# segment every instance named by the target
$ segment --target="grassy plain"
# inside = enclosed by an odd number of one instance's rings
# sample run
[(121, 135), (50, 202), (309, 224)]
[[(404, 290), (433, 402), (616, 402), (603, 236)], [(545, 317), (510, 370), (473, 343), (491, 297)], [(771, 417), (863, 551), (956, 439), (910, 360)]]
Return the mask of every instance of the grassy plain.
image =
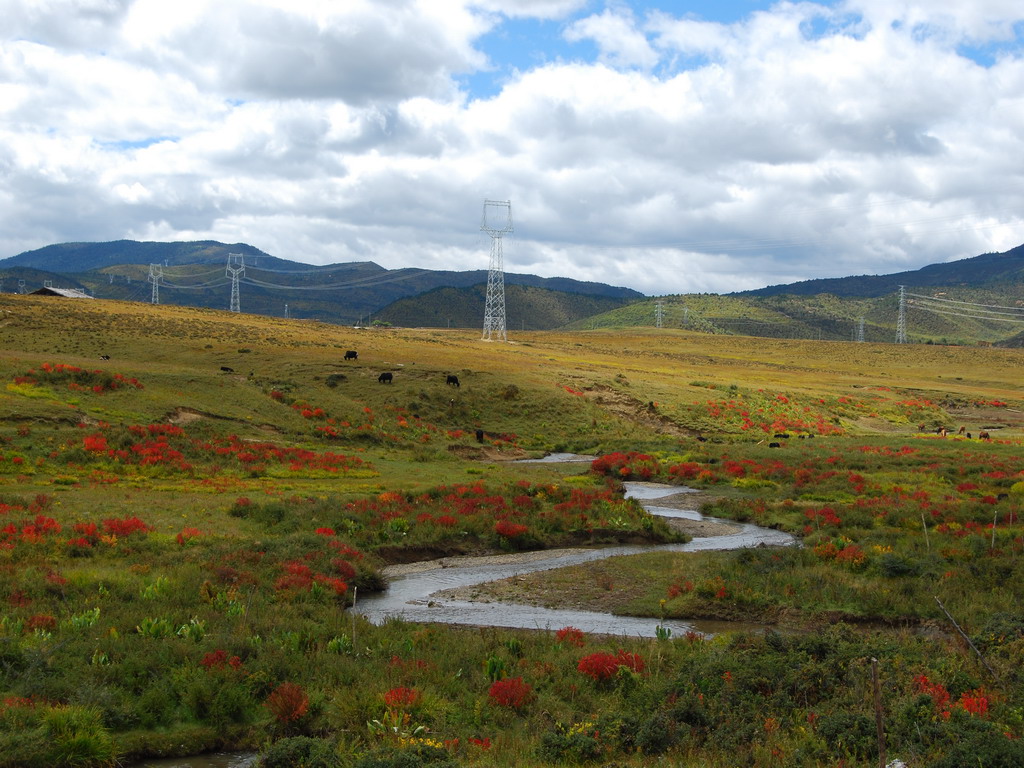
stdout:
[[(264, 765), (344, 766), (646, 764), (656, 756), (679, 766), (877, 765), (869, 659), (880, 660), (889, 751), (912, 765), (1020, 765), (1024, 721), (1020, 510), (1024, 500), (1019, 352), (995, 349), (794, 341), (657, 330), (512, 333), (512, 344), (484, 343), (474, 331), (358, 329), (177, 307), (2, 295), (0, 309), (0, 765), (112, 765), (121, 759), (253, 744), (264, 750)], [(762, 621), (795, 631), (644, 640), (363, 622), (346, 611), (354, 590), (381, 589), (383, 565), (448, 554), (473, 554), (625, 540), (668, 541), (676, 534), (617, 493), (622, 479), (661, 480), (705, 489), (713, 514), (788, 529), (804, 539), (803, 548), (696, 555), (652, 555), (544, 577), (569, 599), (638, 614)], [(594, 470), (507, 461), (550, 451), (603, 454)], [(985, 660), (966, 648), (934, 600), (937, 595), (966, 628)]]

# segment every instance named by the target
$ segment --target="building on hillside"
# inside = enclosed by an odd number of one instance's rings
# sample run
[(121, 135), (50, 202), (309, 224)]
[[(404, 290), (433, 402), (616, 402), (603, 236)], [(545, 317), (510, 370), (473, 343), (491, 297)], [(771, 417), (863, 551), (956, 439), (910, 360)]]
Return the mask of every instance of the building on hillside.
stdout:
[(59, 296), (67, 298), (95, 298), (80, 290), (68, 288), (56, 288), (47, 286), (31, 292), (29, 295), (52, 296)]

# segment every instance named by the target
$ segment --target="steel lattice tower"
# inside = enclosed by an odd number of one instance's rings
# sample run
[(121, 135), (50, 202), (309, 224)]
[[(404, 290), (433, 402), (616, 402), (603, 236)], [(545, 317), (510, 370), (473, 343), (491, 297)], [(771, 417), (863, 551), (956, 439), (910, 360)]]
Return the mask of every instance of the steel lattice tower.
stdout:
[(483, 332), (482, 340), (492, 340), (496, 336), (507, 343), (502, 241), (504, 235), (514, 232), (510, 201), (498, 201), (484, 199), (481, 227), (491, 238), (490, 261), (488, 275)]
[(899, 285), (899, 303), (896, 334), (896, 343), (907, 343), (906, 330), (905, 303), (906, 305), (905, 292), (905, 286)]
[(660, 300), (656, 302), (655, 314), (656, 324), (656, 328), (663, 328), (664, 309), (663, 304)]
[(148, 281), (152, 283), (151, 300), (151, 304), (159, 304), (159, 283), (163, 276), (161, 264), (149, 264), (149, 270)]
[(865, 341), (864, 328), (865, 322), (863, 316), (858, 319), (856, 342), (862, 343)]
[(240, 253), (229, 253), (226, 269), (226, 276), (231, 279), (231, 294), (229, 311), (239, 313), (241, 312), (240, 305), (239, 280), (245, 273), (244, 255)]

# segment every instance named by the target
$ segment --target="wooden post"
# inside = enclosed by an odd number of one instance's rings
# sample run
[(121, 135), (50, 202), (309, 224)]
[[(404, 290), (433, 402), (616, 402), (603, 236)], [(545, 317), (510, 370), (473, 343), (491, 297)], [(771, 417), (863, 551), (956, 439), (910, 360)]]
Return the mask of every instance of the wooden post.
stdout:
[(924, 514), (922, 510), (921, 515), (922, 524), (926, 542), (926, 550), (930, 552), (930, 545), (927, 526)]
[(355, 611), (358, 587), (353, 585), (353, 602), (350, 609), (351, 613), (352, 639), (352, 646), (353, 654), (355, 654), (356, 644), (356, 624)]
[(871, 659), (873, 691), (875, 712), (877, 741), (879, 754), (878, 763), (879, 768), (886, 768), (887, 760), (883, 715), (880, 685), (878, 670), (878, 662), (876, 658)]
[(979, 650), (974, 644), (966, 633), (958, 624), (937, 596), (934, 596), (935, 601), (954, 627), (976, 654), (991, 676), (993, 680), (998, 680), (996, 673), (984, 658)]

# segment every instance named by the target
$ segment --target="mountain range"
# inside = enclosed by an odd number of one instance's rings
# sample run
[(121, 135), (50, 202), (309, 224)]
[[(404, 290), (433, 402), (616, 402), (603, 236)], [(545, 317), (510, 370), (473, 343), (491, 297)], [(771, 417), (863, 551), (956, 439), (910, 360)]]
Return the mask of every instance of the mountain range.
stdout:
[[(899, 322), (898, 291), (905, 287), (904, 316), (908, 340), (932, 343), (994, 343), (1020, 347), (1024, 342), (1024, 244), (1003, 253), (991, 253), (893, 274), (810, 280), (724, 295), (698, 294), (651, 298), (631, 289), (569, 279), (505, 273), (508, 329), (530, 330), (655, 325), (720, 333), (843, 340), (892, 341)], [(97, 297), (228, 309), (231, 295), (230, 257), (238, 280), (240, 310), (248, 313), (316, 320), (339, 324), (387, 324), (434, 327), (480, 327), (485, 303), (487, 270), (458, 271), (384, 268), (370, 261), (314, 266), (278, 258), (245, 243), (122, 241), (55, 244), (0, 260), (0, 290), (35, 289), (47, 284), (84, 290)]]

